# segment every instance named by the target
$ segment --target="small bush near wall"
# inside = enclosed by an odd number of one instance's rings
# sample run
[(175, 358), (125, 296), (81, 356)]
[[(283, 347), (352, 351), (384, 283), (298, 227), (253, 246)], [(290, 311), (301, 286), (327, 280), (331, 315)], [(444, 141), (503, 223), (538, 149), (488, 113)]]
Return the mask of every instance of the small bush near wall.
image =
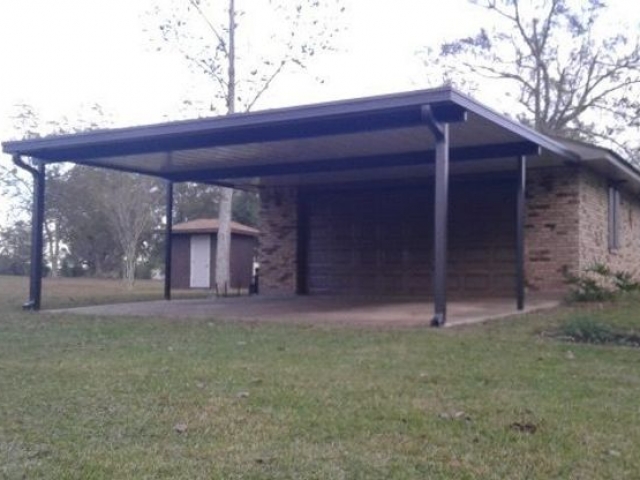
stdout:
[(584, 343), (603, 344), (612, 342), (615, 338), (616, 334), (611, 326), (607, 325), (589, 317), (576, 317), (568, 321), (560, 326), (558, 333), (567, 340)]
[(640, 290), (640, 283), (634, 280), (634, 274), (624, 271), (612, 271), (605, 265), (601, 263), (595, 263), (577, 275), (570, 272), (566, 268), (562, 271), (566, 281), (571, 287), (570, 295), (570, 300), (579, 301), (610, 301), (615, 299), (620, 293), (638, 291)]
[(600, 344), (602, 345), (607, 344), (636, 347), (640, 347), (640, 335), (635, 332), (618, 329), (589, 316), (578, 316), (567, 321), (561, 324), (553, 336), (560, 339), (578, 343)]

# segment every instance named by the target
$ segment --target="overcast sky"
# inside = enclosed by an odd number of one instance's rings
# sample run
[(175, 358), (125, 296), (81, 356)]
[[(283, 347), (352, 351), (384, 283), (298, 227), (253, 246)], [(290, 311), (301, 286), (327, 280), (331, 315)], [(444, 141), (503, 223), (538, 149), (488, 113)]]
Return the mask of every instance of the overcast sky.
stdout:
[[(147, 30), (158, 24), (149, 14), (156, 4), (164, 2), (184, 2), (188, 0), (0, 0), (0, 139), (6, 139), (10, 132), (10, 117), (14, 105), (27, 102), (48, 119), (66, 116), (72, 118), (89, 105), (97, 103), (114, 115), (117, 125), (129, 125), (160, 121), (174, 116), (185, 99), (206, 98), (209, 92), (202, 91), (208, 84), (195, 76), (181, 57), (166, 50), (157, 52)], [(316, 60), (309, 75), (282, 75), (258, 108), (263, 108), (423, 88), (429, 72), (415, 52), (427, 45), (436, 46), (445, 37), (453, 38), (474, 33), (488, 18), (482, 10), (463, 0), (343, 0), (346, 10), (343, 20), (345, 25), (337, 53), (329, 53)], [(609, 0), (610, 4), (625, 18), (640, 17), (640, 3), (635, 0)], [(239, 8), (253, 8), (264, 1), (236, 0)], [(315, 74), (323, 77), (326, 82), (322, 86), (313, 81)]]
[[(204, 94), (193, 90), (205, 85), (196, 79), (181, 57), (166, 51), (156, 52), (147, 29), (155, 24), (147, 14), (159, 0), (1, 0), (0, 5), (0, 61), (2, 65), (0, 80), (0, 138), (6, 138), (12, 106), (18, 103), (29, 103), (46, 117), (66, 115), (72, 117), (78, 110), (96, 102), (115, 115), (118, 125), (158, 121), (178, 109), (184, 99)], [(319, 86), (313, 79), (314, 75), (281, 76), (259, 107), (286, 105), (419, 88), (426, 71), (414, 53), (424, 45), (436, 43), (443, 33), (462, 33), (474, 25), (474, 9), (463, 0), (344, 0), (346, 29), (342, 35), (339, 52), (327, 54), (312, 65), (314, 74), (320, 75), (327, 81)], [(237, 3), (251, 9), (251, 0)]]

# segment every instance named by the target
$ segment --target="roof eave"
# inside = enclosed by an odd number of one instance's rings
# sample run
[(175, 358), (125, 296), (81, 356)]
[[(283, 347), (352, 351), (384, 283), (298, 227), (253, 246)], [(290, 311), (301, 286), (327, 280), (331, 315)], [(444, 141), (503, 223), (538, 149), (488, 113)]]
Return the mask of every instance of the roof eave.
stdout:
[(445, 102), (450, 102), (455, 91), (449, 87), (372, 97), (368, 97), (324, 103), (290, 107), (246, 113), (240, 113), (208, 118), (104, 130), (99, 130), (34, 139), (19, 140), (3, 142), (1, 147), (5, 153), (36, 157), (49, 151), (59, 149), (80, 148), (92, 146), (103, 146), (117, 143), (138, 141), (143, 138), (149, 141), (185, 136), (205, 134), (243, 128), (253, 128), (276, 124), (296, 124), (300, 122), (350, 115), (361, 115), (376, 111)]
[[(191, 229), (172, 229), (172, 234), (188, 235), (197, 234), (217, 234), (218, 230), (217, 228), (195, 228)], [(237, 230), (232, 228), (231, 233), (235, 235), (256, 237), (260, 234), (258, 231), (252, 232), (254, 231)]]
[(535, 143), (546, 150), (569, 160), (580, 161), (580, 156), (560, 143), (547, 136), (500, 113), (480, 103), (471, 97), (452, 89), (451, 94), (451, 101), (464, 108), (483, 117), (500, 126), (513, 132), (527, 140)]

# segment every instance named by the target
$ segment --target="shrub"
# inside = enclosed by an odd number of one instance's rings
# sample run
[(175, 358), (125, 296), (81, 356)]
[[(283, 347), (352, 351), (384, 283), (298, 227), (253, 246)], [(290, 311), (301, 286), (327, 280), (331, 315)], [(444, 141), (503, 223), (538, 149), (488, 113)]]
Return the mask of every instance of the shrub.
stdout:
[(610, 326), (595, 320), (589, 317), (575, 317), (560, 326), (558, 333), (561, 337), (566, 337), (576, 342), (599, 344), (611, 343), (616, 341), (617, 335), (615, 331)]
[(594, 263), (579, 274), (570, 273), (567, 267), (563, 267), (563, 274), (566, 282), (573, 287), (570, 293), (571, 299), (578, 301), (606, 301), (613, 300), (620, 292), (628, 292), (640, 290), (640, 283), (636, 282), (632, 273), (624, 271), (619, 271), (613, 272), (605, 265), (601, 263)]
[(613, 274), (613, 280), (618, 290), (624, 292), (631, 292), (640, 290), (640, 282), (633, 280), (633, 276), (631, 273), (623, 271), (618, 271)]
[(640, 334), (634, 331), (616, 329), (591, 317), (585, 316), (578, 316), (571, 319), (560, 325), (552, 336), (579, 343), (600, 344), (609, 344), (632, 347), (640, 347)]

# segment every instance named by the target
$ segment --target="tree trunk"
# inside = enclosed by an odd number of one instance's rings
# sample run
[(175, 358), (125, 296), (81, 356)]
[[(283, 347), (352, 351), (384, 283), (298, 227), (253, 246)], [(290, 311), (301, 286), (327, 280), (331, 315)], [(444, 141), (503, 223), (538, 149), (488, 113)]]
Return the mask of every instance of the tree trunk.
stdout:
[(98, 278), (102, 278), (104, 276), (104, 272), (103, 263), (100, 255), (96, 255), (93, 267), (94, 265), (94, 273), (93, 271), (94, 276)]
[(57, 225), (54, 221), (53, 226), (52, 226), (45, 222), (44, 227), (49, 260), (51, 265), (50, 275), (53, 279), (59, 276), (60, 268), (60, 242)]
[(230, 263), (231, 231), (230, 227), (231, 219), (231, 210), (233, 191), (231, 188), (222, 188), (220, 194), (219, 217), (218, 216), (219, 226), (217, 236), (216, 263), (216, 282), (217, 292), (226, 293), (230, 287)]
[[(233, 189), (229, 188), (221, 188), (218, 218), (218, 225), (216, 255), (216, 291), (225, 294), (231, 286), (230, 281), (230, 260), (231, 238), (231, 219), (232, 209)], [(235, 75), (235, 4), (234, 0), (229, 0), (229, 26), (228, 33), (229, 37), (228, 50), (228, 88), (226, 101), (228, 113), (235, 113), (235, 84), (236, 80)]]
[(125, 280), (128, 290), (132, 290), (135, 283), (136, 257), (136, 249), (135, 245), (130, 245), (125, 255)]

